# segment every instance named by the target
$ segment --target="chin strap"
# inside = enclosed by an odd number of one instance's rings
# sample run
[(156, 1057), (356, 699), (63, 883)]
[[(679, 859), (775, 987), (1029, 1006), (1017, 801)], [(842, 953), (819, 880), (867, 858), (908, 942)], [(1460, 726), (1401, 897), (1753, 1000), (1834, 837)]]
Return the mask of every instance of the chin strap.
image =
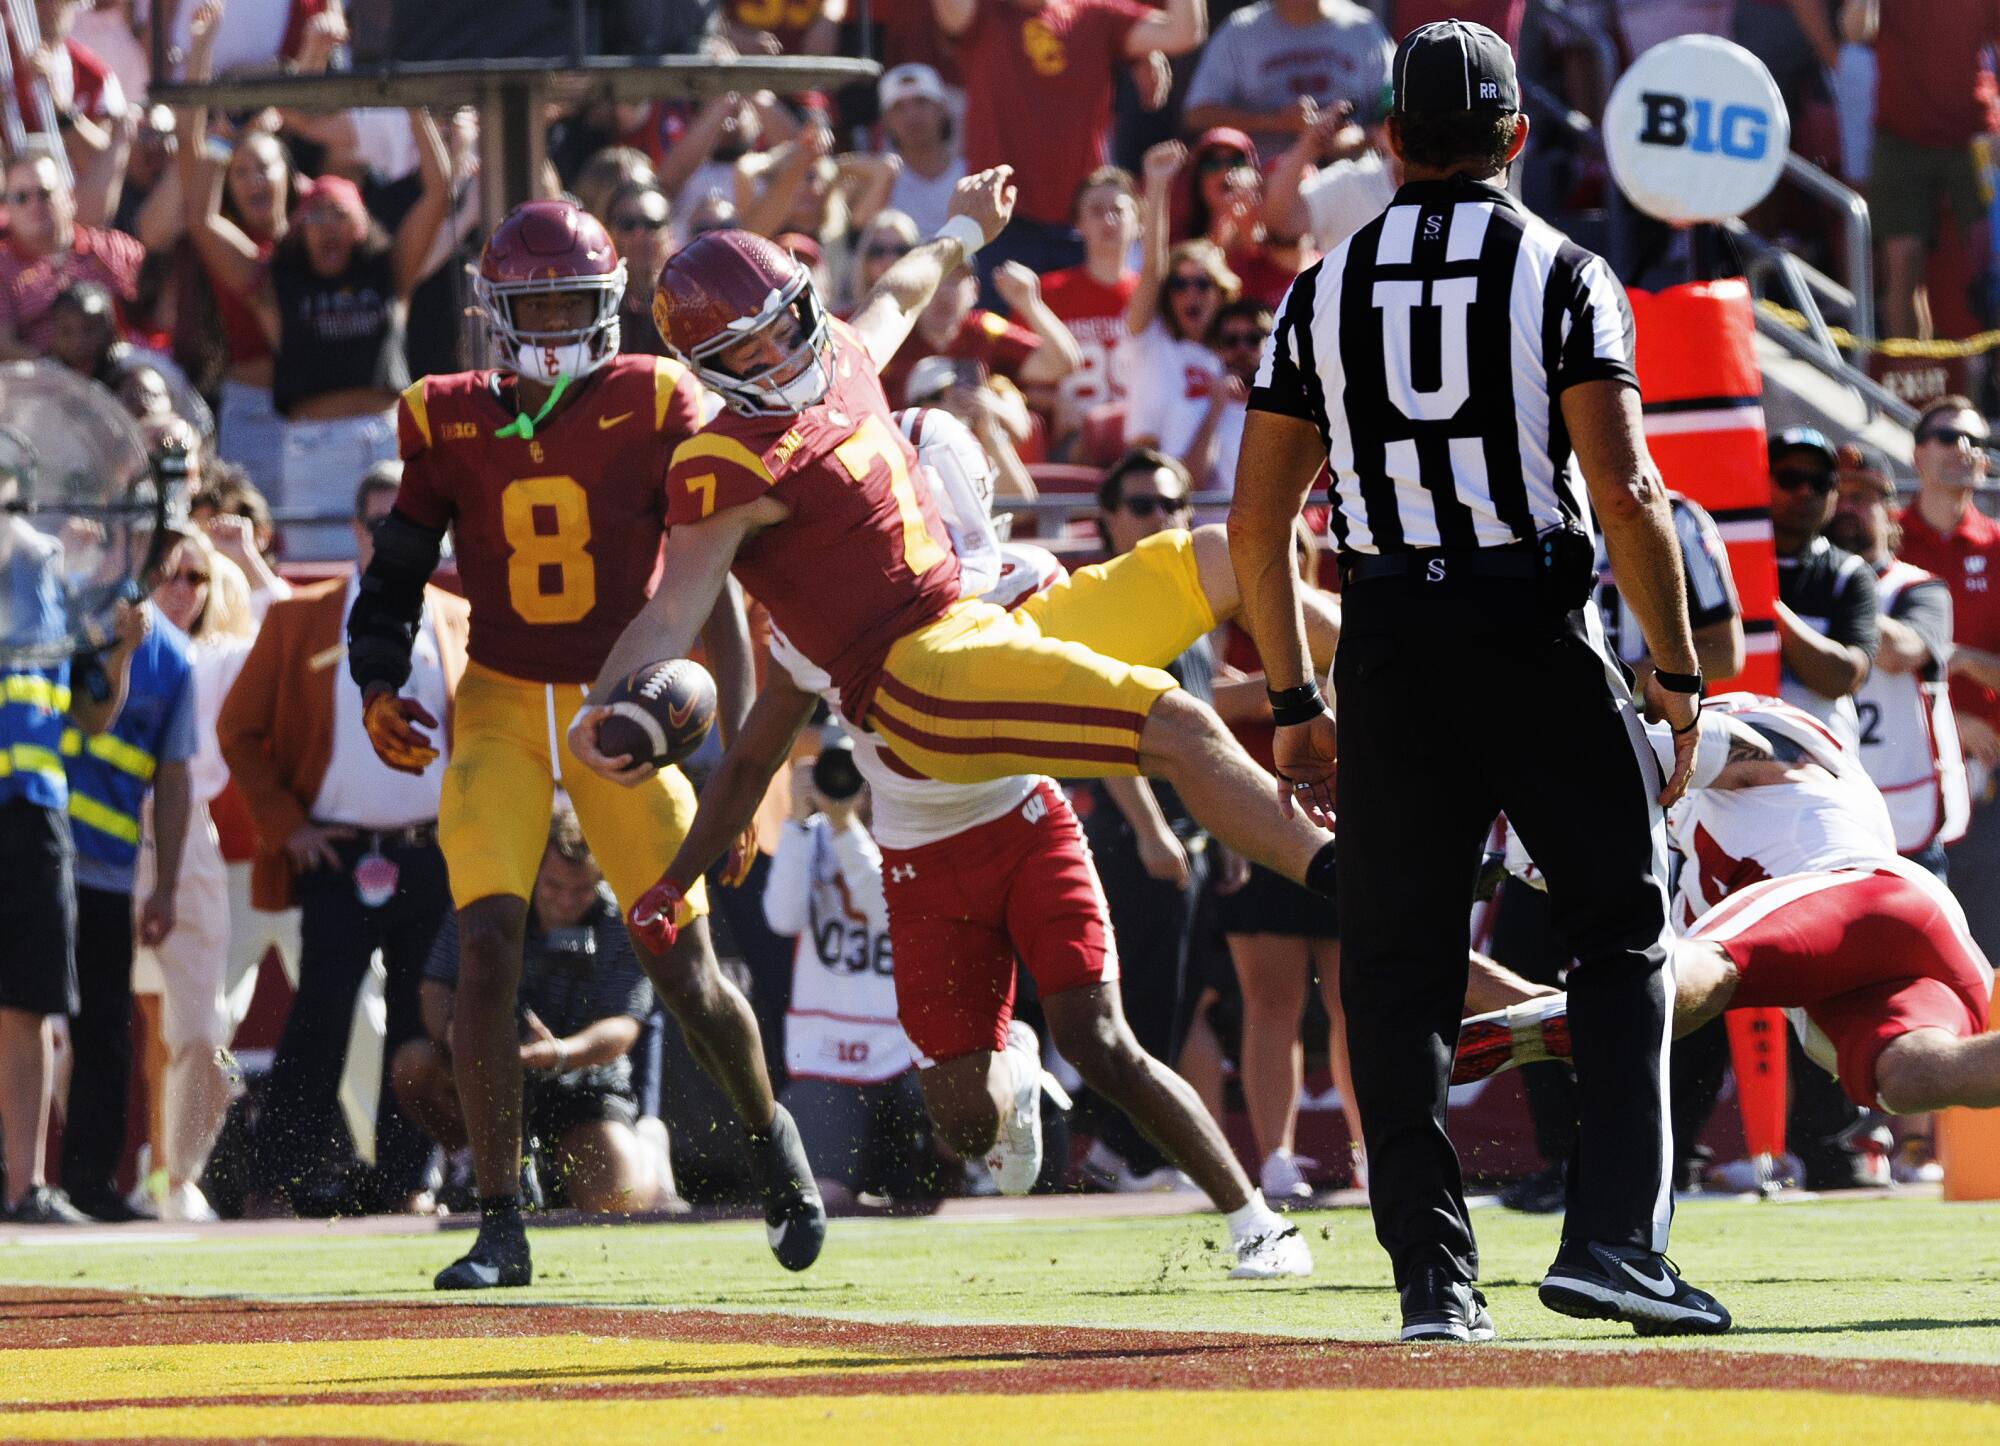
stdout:
[(572, 381), (568, 373), (560, 373), (553, 384), (548, 397), (532, 418), (525, 412), (518, 414), (514, 421), (496, 430), (494, 434), (496, 438), (516, 437), (523, 440), (534, 439), (536, 425), (543, 421), (563, 396)]

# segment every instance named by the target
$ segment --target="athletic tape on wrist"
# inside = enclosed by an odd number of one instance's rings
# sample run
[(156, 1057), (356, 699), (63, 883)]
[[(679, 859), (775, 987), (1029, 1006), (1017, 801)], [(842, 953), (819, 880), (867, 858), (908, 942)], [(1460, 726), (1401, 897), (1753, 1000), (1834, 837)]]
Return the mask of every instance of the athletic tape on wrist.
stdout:
[(970, 216), (955, 215), (948, 218), (940, 228), (934, 239), (957, 239), (962, 246), (964, 258), (969, 260), (985, 243), (985, 234), (980, 224)]

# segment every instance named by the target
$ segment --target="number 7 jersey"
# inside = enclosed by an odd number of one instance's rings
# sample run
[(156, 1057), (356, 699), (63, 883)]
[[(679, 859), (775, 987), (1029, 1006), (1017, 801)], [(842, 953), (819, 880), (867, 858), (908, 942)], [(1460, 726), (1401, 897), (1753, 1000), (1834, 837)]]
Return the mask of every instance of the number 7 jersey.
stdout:
[(623, 630), (650, 595), (667, 519), (666, 474), (675, 450), (701, 426), (704, 391), (694, 376), (671, 358), (619, 355), (575, 386), (530, 439), (494, 435), (517, 416), (511, 380), (490, 370), (426, 377), (404, 392), (398, 410), (399, 444), (406, 468), (396, 507), (423, 527), (455, 529), (458, 571), (471, 609), (470, 658), (492, 671), (535, 683), (590, 683)]
[(831, 679), (834, 698), (850, 721), (864, 722), (892, 643), (943, 615), (959, 598), (959, 566), (929, 485), (915, 476), (916, 454), (890, 414), (874, 364), (858, 335), (837, 320), (832, 324), (832, 382), (822, 400), (797, 414), (752, 417), (725, 410), (676, 452), (668, 478), (669, 522), (679, 527), (770, 495), (789, 509), (787, 519), (743, 539), (732, 570), (798, 650)]

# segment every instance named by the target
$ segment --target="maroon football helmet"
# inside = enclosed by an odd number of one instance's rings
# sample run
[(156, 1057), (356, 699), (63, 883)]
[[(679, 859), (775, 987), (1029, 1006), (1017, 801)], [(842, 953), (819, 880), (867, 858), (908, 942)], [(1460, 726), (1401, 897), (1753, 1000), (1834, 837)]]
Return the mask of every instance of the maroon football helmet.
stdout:
[[(619, 350), (619, 309), (626, 283), (626, 269), (602, 223), (573, 201), (535, 199), (514, 208), (488, 238), (474, 280), (475, 296), (505, 365), (532, 380), (553, 384), (563, 374), (575, 381), (609, 361)], [(588, 325), (576, 331), (542, 332), (524, 330), (515, 323), (512, 304), (520, 296), (571, 292), (587, 294), (594, 298), (594, 317)]]
[[(832, 380), (830, 327), (807, 268), (772, 240), (740, 230), (719, 230), (703, 234), (669, 257), (656, 283), (653, 306), (655, 324), (667, 346), (735, 411), (748, 415), (792, 415), (823, 398)], [(723, 369), (719, 354), (767, 329), (795, 321), (798, 338), (780, 361), (741, 376)]]

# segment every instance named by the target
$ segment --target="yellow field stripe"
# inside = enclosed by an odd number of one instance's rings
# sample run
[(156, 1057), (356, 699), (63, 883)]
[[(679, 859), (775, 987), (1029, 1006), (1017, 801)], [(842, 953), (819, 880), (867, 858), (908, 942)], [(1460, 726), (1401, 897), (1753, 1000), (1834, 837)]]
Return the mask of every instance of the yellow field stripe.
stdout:
[[(238, 1344), (225, 1343), (0, 1351), (0, 1402), (20, 1406), (145, 1398), (180, 1400), (239, 1396), (531, 1388), (543, 1379), (610, 1385), (655, 1379), (740, 1379), (838, 1368), (844, 1376), (857, 1369), (966, 1369), (866, 1351), (741, 1343), (707, 1343), (579, 1336), (406, 1339)], [(12, 1419), (0, 1413), (0, 1439), (5, 1439)]]
[(1684, 1446), (1691, 1436), (1718, 1441), (1922, 1439), (1926, 1446), (1993, 1440), (2000, 1431), (2000, 1405), (1795, 1391), (1462, 1388), (1449, 1390), (1116, 1391), (1046, 1395), (824, 1396), (624, 1400), (482, 1399), (406, 1406), (340, 1407), (181, 1406), (0, 1414), (0, 1435), (13, 1440), (76, 1441), (130, 1438), (201, 1440), (299, 1436), (509, 1446), (525, 1441), (588, 1441), (593, 1446), (648, 1446), (665, 1441), (784, 1442), (788, 1446), (876, 1446), (885, 1441), (1033, 1440), (1037, 1446), (1110, 1446), (1150, 1439), (1235, 1446), (1255, 1440), (1338, 1440), (1342, 1446), (1436, 1440), (1467, 1446), (1521, 1442), (1617, 1439), (1621, 1446)]

